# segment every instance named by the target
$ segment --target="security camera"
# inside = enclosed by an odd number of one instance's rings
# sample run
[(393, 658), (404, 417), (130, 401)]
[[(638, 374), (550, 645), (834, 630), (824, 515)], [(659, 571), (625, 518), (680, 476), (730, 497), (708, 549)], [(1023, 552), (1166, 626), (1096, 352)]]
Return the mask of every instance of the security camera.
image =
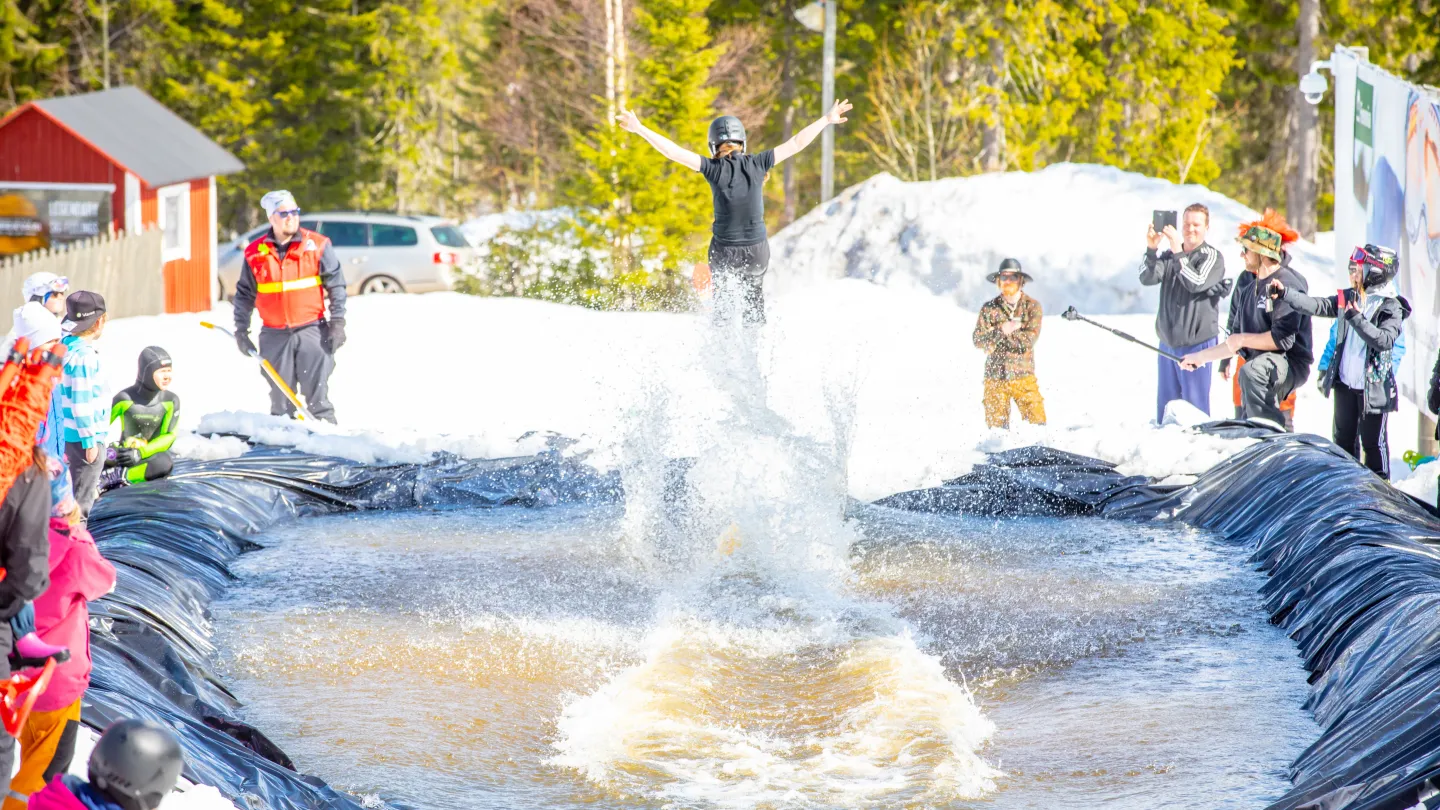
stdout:
[(1299, 88), (1305, 99), (1310, 105), (1318, 105), (1322, 101), (1327, 90), (1327, 82), (1324, 76), (1313, 69), (1308, 73), (1300, 78)]

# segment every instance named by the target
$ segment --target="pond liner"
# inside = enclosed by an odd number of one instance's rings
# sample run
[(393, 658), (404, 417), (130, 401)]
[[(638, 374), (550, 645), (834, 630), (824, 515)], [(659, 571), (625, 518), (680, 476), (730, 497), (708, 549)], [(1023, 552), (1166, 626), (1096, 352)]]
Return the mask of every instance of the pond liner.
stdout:
[(1440, 522), (1432, 509), (1390, 486), (1327, 440), (1313, 435), (1267, 434), (1232, 425), (1224, 428), (1261, 440), (1209, 470), (1187, 487), (1157, 487), (1118, 473), (1113, 465), (1040, 447), (995, 454), (969, 474), (935, 488), (888, 497), (877, 503), (897, 508), (994, 516), (1015, 514), (1088, 515), (1135, 521), (1174, 520), (1215, 533), (1224, 541), (1251, 549), (1251, 561), (1269, 576), (1261, 589), (1262, 605), (1297, 644), (1312, 686), (1308, 702), (1322, 734), (1289, 768), (1293, 789), (1270, 805), (1269, 810), (1384, 810), (1440, 806), (1440, 613)]
[(186, 754), (185, 777), (194, 782), (212, 785), (241, 808), (304, 808), (308, 810), (360, 810), (360, 800), (301, 773), (279, 747), (236, 715), (240, 703), (212, 669), (216, 650), (211, 638), (209, 606), (236, 578), (228, 566), (240, 553), (259, 548), (249, 537), (290, 518), (363, 509), (534, 507), (576, 503), (612, 503), (620, 497), (619, 474), (599, 474), (577, 457), (565, 457), (553, 448), (531, 457), (469, 461), (441, 453), (425, 464), (370, 465), (262, 447), (238, 458), (205, 462), (179, 462), (171, 478), (112, 491), (98, 501), (87, 524), (100, 550), (117, 568), (116, 590), (91, 604), (93, 679), (82, 706), (82, 722), (97, 730), (122, 717), (142, 717), (166, 724), (178, 733)]

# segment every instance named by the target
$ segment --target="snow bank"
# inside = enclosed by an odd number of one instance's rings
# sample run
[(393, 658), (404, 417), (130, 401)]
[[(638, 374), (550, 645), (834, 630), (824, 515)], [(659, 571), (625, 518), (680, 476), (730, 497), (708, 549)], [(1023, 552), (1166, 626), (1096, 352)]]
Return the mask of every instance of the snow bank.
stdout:
[[(772, 278), (776, 289), (792, 289), (835, 277), (865, 279), (888, 287), (925, 289), (973, 309), (995, 292), (985, 279), (1005, 256), (1017, 257), (1036, 281), (1028, 290), (1052, 313), (1073, 305), (1085, 313), (1154, 313), (1159, 287), (1142, 288), (1135, 279), (1153, 209), (1179, 210), (1198, 201), (1211, 210), (1210, 242), (1224, 253), (1228, 274), (1232, 278), (1244, 268), (1235, 237), (1240, 222), (1259, 217), (1257, 212), (1223, 195), (1197, 185), (1181, 185), (1105, 166), (1058, 164), (1033, 173), (1017, 172), (909, 183), (884, 173), (847, 190), (827, 205), (816, 208), (775, 236), (772, 242)], [(1302, 242), (1292, 250), (1293, 264), (1318, 289), (1331, 288), (1333, 253)]]
[(511, 211), (479, 216), (463, 223), (460, 229), (472, 246), (480, 246), (494, 238), (503, 227), (517, 230), (527, 229), (539, 224), (552, 224), (564, 218), (569, 212), (565, 209), (550, 209), (537, 211)]

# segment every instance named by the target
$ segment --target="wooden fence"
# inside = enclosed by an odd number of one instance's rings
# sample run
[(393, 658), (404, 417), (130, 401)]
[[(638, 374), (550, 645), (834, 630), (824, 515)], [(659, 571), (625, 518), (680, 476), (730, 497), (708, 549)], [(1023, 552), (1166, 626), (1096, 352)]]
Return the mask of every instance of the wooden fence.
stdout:
[(110, 233), (57, 248), (36, 251), (8, 258), (0, 258), (0, 329), (7, 328), (11, 312), (22, 304), (22, 282), (31, 274), (44, 271), (68, 278), (71, 291), (90, 290), (100, 293), (105, 299), (109, 316), (113, 318), (161, 314), (164, 310), (164, 280), (162, 268), (162, 233), (157, 227), (138, 234)]

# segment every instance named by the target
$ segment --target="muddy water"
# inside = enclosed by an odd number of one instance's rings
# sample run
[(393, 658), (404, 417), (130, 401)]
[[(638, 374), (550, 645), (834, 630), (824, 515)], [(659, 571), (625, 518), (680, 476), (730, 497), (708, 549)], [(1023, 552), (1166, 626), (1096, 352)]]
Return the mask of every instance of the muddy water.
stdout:
[(260, 538), (267, 548), (242, 558), (241, 581), (215, 611), (229, 681), (247, 703), (245, 718), (266, 731), (306, 770), (348, 790), (420, 808), (818, 807), (1256, 807), (1286, 791), (1285, 767), (1318, 733), (1301, 707), (1306, 685), (1292, 644), (1264, 621), (1255, 595), (1260, 582), (1239, 553), (1192, 531), (1089, 520), (992, 521), (863, 510), (850, 522), (850, 560), (838, 577), (809, 576), (746, 554), (760, 539), (741, 537), (742, 549), (683, 574), (635, 555), (622, 509), (562, 509), (351, 515), (298, 521)]

